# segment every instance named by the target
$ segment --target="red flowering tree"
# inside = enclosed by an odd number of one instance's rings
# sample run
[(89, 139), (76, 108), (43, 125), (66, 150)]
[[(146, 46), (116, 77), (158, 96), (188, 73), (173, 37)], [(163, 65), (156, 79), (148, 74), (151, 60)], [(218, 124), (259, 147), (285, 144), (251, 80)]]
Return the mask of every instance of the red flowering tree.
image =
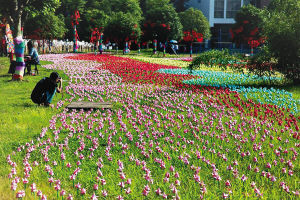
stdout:
[(195, 42), (203, 42), (203, 39), (209, 39), (210, 37), (210, 28), (209, 23), (207, 19), (200, 10), (192, 8), (190, 8), (185, 11), (179, 14), (181, 22), (183, 26), (184, 35), (182, 40), (190, 44), (190, 55), (192, 58), (192, 43)]
[(192, 57), (192, 46), (193, 42), (203, 42), (203, 34), (201, 33), (197, 33), (197, 32), (193, 30), (191, 31), (185, 31), (184, 33), (183, 40), (186, 42), (190, 43), (190, 57)]
[(253, 48), (257, 48), (260, 44), (264, 43), (264, 38), (262, 34), (262, 29), (261, 25), (263, 21), (263, 17), (262, 10), (251, 5), (247, 5), (247, 6), (242, 7), (242, 9), (236, 14), (235, 19), (236, 22), (230, 30), (232, 41), (238, 45), (244, 44), (248, 44), (251, 48), (251, 54), (253, 54)]
[(146, 1), (145, 18), (144, 24), (142, 27), (143, 34), (141, 39), (146, 42), (153, 40), (154, 46), (154, 53), (156, 53), (155, 43), (162, 42), (164, 45), (166, 41), (173, 39), (176, 40), (182, 37), (182, 26), (178, 14), (173, 6), (174, 5), (169, 4), (169, 0), (153, 0), (149, 1)]
[(148, 41), (153, 39), (153, 50), (155, 55), (157, 48), (157, 41), (159, 41), (163, 42), (164, 50), (164, 57), (165, 55), (165, 42), (167, 41), (170, 34), (171, 28), (169, 24), (166, 24), (162, 23), (162, 24), (149, 21), (150, 22), (145, 22), (143, 26), (143, 39), (144, 41)]
[(96, 48), (97, 46), (100, 52), (101, 55), (102, 53), (102, 43), (103, 31), (103, 27), (99, 27), (101, 28), (97, 28), (91, 29), (92, 34), (91, 32), (91, 35), (90, 42), (95, 44)]
[(157, 40), (165, 42), (167, 40), (170, 33), (171, 28), (169, 24), (159, 23), (157, 23), (150, 21), (143, 23), (143, 38), (145, 41), (148, 40), (157, 39)]

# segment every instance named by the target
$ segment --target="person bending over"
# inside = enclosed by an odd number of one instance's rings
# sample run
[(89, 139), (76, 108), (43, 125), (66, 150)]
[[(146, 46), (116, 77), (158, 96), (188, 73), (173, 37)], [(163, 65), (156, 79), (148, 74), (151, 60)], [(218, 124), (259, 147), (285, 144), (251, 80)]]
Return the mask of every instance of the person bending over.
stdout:
[(62, 90), (62, 78), (60, 78), (58, 73), (56, 72), (52, 72), (50, 75), (50, 77), (46, 77), (40, 80), (36, 85), (32, 92), (31, 97), (32, 101), (37, 104), (41, 105), (48, 106), (50, 105), (54, 96), (56, 92), (60, 93)]

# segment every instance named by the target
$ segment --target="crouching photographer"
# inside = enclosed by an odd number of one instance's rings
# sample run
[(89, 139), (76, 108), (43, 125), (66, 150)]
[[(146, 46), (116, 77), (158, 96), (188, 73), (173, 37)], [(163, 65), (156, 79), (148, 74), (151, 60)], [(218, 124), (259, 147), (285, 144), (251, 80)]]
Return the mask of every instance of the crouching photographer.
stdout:
[(52, 72), (50, 75), (50, 77), (46, 77), (40, 80), (36, 85), (32, 92), (31, 97), (31, 98), (34, 103), (48, 107), (51, 103), (54, 96), (57, 91), (58, 93), (62, 92), (62, 84), (63, 80), (62, 79), (57, 72)]

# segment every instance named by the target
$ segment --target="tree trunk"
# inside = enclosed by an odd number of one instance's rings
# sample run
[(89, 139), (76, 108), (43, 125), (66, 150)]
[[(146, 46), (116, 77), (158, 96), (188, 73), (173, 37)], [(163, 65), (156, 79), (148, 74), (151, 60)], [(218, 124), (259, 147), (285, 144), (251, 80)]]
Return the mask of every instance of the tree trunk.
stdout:
[(12, 80), (22, 80), (24, 75), (25, 65), (24, 58), (24, 54), (25, 44), (23, 38), (23, 34), (21, 26), (22, 23), (21, 22), (22, 10), (21, 12), (18, 8), (18, 12), (16, 13), (15, 22), (13, 25), (14, 29), (14, 37), (15, 35), (14, 42), (15, 47), (16, 65), (15, 72), (13, 75)]
[(190, 57), (192, 57), (193, 52), (192, 45), (192, 41), (190, 44)]

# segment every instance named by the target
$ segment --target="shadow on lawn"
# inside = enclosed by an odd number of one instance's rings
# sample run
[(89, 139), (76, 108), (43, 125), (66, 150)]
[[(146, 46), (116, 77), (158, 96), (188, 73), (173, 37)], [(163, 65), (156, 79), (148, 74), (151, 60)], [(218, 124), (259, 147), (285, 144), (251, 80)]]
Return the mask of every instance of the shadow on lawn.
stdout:
[(2, 74), (1, 73), (0, 78), (5, 77), (12, 77), (12, 75), (10, 74)]
[(27, 103), (24, 103), (20, 105), (19, 106), (27, 108), (38, 107), (36, 104), (32, 103), (25, 102)]

